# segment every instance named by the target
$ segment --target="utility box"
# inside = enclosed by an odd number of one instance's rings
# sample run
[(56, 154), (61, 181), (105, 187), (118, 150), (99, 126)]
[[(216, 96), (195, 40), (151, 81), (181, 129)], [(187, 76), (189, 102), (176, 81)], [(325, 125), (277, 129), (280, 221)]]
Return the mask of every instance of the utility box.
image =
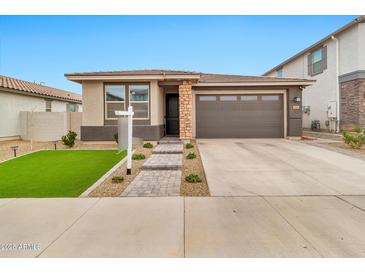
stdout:
[(335, 101), (329, 101), (327, 105), (327, 114), (328, 118), (337, 118), (337, 102)]

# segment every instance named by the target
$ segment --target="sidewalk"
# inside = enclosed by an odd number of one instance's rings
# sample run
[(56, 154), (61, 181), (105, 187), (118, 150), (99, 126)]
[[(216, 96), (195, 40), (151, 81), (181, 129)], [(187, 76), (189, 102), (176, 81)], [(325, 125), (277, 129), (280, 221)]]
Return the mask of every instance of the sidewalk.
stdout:
[(257, 197), (194, 197), (190, 198), (176, 197), (77, 198), (29, 199), (0, 199), (0, 257), (365, 257), (365, 196), (333, 196)]

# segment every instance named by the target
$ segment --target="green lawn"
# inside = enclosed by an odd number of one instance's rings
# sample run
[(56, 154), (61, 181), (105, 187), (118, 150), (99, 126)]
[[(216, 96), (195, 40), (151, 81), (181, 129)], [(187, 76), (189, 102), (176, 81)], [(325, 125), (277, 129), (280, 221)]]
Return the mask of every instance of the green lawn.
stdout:
[(126, 151), (119, 153), (113, 150), (59, 150), (57, 151), (42, 151), (23, 156), (0, 164), (0, 198), (21, 197), (77, 197), (101, 177), (118, 162), (126, 156)]

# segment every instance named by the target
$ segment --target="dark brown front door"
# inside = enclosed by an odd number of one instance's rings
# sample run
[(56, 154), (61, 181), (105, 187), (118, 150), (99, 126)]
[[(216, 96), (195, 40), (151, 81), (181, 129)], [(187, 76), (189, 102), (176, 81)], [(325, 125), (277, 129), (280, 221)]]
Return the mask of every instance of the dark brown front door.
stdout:
[(179, 95), (177, 94), (166, 94), (166, 134), (169, 135), (179, 135)]

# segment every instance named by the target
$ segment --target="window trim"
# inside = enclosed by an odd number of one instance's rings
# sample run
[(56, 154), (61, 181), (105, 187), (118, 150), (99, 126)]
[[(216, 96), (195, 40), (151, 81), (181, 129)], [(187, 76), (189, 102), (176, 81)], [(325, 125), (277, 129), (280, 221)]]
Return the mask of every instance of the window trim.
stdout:
[[(67, 110), (67, 112), (79, 112), (78, 109), (78, 105), (79, 104), (75, 103), (68, 102), (66, 106)], [(69, 107), (72, 105), (76, 106), (75, 107), (75, 111), (69, 111)]]
[[(147, 102), (147, 117), (141, 118), (135, 118), (134, 116), (133, 120), (149, 120), (150, 118), (150, 86), (148, 82), (148, 84), (144, 83), (133, 83), (126, 85), (128, 90), (128, 106), (131, 106), (131, 104), (137, 104), (141, 103), (142, 104), (146, 104)], [(148, 96), (148, 100), (146, 101), (132, 101), (130, 100), (131, 96), (130, 90), (130, 86), (147, 86)]]
[[(107, 105), (108, 103), (117, 104), (115, 103), (123, 104), (123, 108), (122, 111), (125, 111), (126, 107), (126, 102), (127, 100), (126, 95), (126, 91), (127, 85), (123, 83), (104, 83), (104, 119), (107, 120), (118, 120), (118, 118), (109, 118), (107, 114), (108, 112)], [(106, 86), (112, 86), (110, 85), (114, 85), (116, 86), (120, 85), (124, 86), (124, 101), (107, 101)]]
[[(45, 112), (52, 112), (52, 100), (48, 99), (45, 99)], [(48, 109), (47, 106), (48, 101), (50, 103), (50, 107)]]
[(107, 118), (106, 93), (106, 89), (104, 88), (108, 85), (124, 85), (125, 87), (125, 97), (124, 101), (107, 101), (110, 102), (119, 103), (123, 102), (124, 106), (123, 110), (125, 111), (130, 104), (130, 97), (129, 86), (138, 85), (144, 85), (148, 86), (148, 97), (149, 95), (148, 101), (132, 101), (132, 103), (136, 102), (140, 102), (147, 103), (148, 107), (148, 118), (133, 118), (133, 120), (149, 121), (151, 117), (150, 111), (151, 99), (151, 83), (149, 82), (110, 82), (104, 81), (103, 84), (103, 90), (104, 110), (104, 121), (114, 121), (119, 119), (117, 118)]
[[(308, 56), (307, 61), (308, 59), (307, 70), (307, 74), (312, 77), (320, 74), (324, 72), (327, 68), (328, 57), (326, 56), (328, 55), (327, 50), (327, 45), (323, 45), (311, 51)], [(321, 60), (313, 63), (314, 53), (317, 52), (320, 51), (321, 56)], [(314, 72), (314, 65), (320, 63), (321, 67), (321, 70), (317, 72)]]

